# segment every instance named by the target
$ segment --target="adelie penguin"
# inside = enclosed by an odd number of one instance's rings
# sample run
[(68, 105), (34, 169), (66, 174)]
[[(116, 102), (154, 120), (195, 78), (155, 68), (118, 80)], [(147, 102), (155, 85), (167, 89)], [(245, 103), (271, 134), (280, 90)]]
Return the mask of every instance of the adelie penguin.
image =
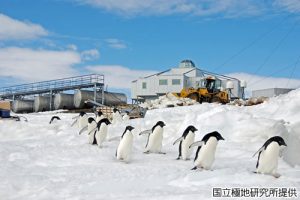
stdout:
[(194, 161), (195, 167), (191, 169), (193, 170), (197, 170), (195, 169), (199, 168), (207, 170), (210, 170), (215, 158), (215, 154), (216, 148), (217, 145), (219, 140), (224, 140), (224, 139), (221, 135), (221, 134), (216, 131), (213, 132), (209, 133), (204, 136), (201, 141), (194, 142), (194, 143), (190, 145), (190, 148), (196, 146), (198, 146), (195, 157)]
[(195, 132), (198, 131), (194, 126), (191, 125), (187, 127), (180, 138), (179, 138), (172, 144), (174, 145), (179, 142), (179, 154), (177, 159), (178, 161), (181, 157), (184, 160), (189, 160), (191, 153), (192, 152), (190, 148), (189, 148), (192, 143), (194, 142), (195, 136)]
[(53, 116), (50, 121), (49, 124), (51, 124), (56, 121), (58, 120), (62, 120), (57, 116)]
[(164, 128), (162, 127), (166, 126), (164, 122), (162, 121), (158, 121), (152, 128), (151, 130), (147, 130), (140, 133), (139, 135), (148, 134), (148, 137), (147, 142), (145, 148), (145, 152), (143, 153), (157, 153), (166, 154), (161, 151), (162, 149), (162, 144)]
[(96, 143), (95, 138), (95, 133), (92, 131), (96, 129), (97, 125), (97, 124), (94, 118), (93, 117), (89, 117), (88, 120), (88, 125), (81, 129), (79, 133), (79, 135), (83, 133), (83, 132), (87, 130), (88, 134), (88, 143), (91, 144)]
[(98, 111), (96, 114), (96, 122), (98, 123), (101, 119), (105, 118), (102, 112), (103, 111)]
[(121, 121), (122, 121), (122, 117), (119, 110), (116, 108), (113, 109), (112, 118), (112, 123), (115, 124)]
[(130, 112), (126, 111), (122, 118), (124, 122), (125, 121), (129, 121), (130, 119), (129, 113)]
[(133, 142), (133, 135), (131, 131), (135, 128), (131, 126), (127, 126), (121, 137), (121, 138), (120, 142), (116, 151), (116, 158), (119, 160), (124, 160), (125, 162), (129, 162), (131, 155), (132, 148)]
[(112, 123), (106, 118), (101, 119), (97, 124), (97, 127), (90, 132), (89, 133), (89, 134), (93, 134), (94, 138), (94, 142), (91, 144), (96, 144), (100, 147), (102, 147), (102, 143), (106, 140), (107, 134), (107, 127), (110, 124)]
[(81, 129), (85, 127), (87, 125), (88, 121), (87, 121), (88, 119), (87, 114), (84, 112), (80, 112), (78, 116), (75, 117), (76, 119), (72, 124), (71, 126), (73, 126), (77, 123), (78, 123), (78, 127)]
[(280, 154), (281, 147), (286, 146), (287, 146), (283, 138), (279, 136), (274, 136), (267, 140), (263, 145), (253, 156), (254, 157), (258, 152), (258, 158), (256, 166), (256, 173), (268, 174), (272, 175), (278, 179), (281, 175), (277, 173), (278, 161), (278, 157)]

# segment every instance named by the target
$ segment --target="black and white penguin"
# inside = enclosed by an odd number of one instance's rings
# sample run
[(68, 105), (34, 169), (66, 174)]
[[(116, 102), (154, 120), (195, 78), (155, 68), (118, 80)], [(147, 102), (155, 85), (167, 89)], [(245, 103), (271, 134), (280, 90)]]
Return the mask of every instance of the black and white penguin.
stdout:
[(75, 126), (73, 125), (77, 123), (79, 128), (81, 129), (85, 127), (86, 125), (87, 127), (88, 121), (88, 117), (86, 113), (84, 112), (80, 112), (78, 116), (75, 117), (76, 119), (72, 124), (71, 126)]
[(61, 120), (60, 117), (56, 116), (53, 116), (50, 121), (49, 124), (52, 124), (54, 121)]
[(191, 125), (187, 127), (180, 138), (177, 139), (173, 144), (174, 146), (177, 142), (181, 142), (179, 144), (179, 154), (177, 159), (178, 161), (181, 157), (184, 160), (189, 160), (191, 153), (192, 152), (190, 148), (189, 149), (190, 145), (194, 142), (195, 136), (195, 132), (198, 130), (193, 126)]
[(126, 162), (128, 162), (130, 160), (132, 148), (133, 142), (133, 135), (131, 131), (135, 128), (131, 126), (127, 126), (121, 137), (121, 138), (120, 142), (116, 151), (116, 158), (119, 160), (123, 160)]
[(201, 141), (194, 142), (194, 143), (190, 145), (190, 148), (196, 146), (198, 146), (195, 157), (194, 161), (195, 167), (191, 169), (193, 170), (199, 168), (208, 170), (212, 168), (211, 167), (214, 161), (215, 157), (216, 146), (217, 146), (219, 140), (224, 140), (224, 139), (221, 135), (221, 134), (216, 131), (209, 133), (204, 136)]
[(112, 124), (115, 124), (122, 121), (122, 117), (119, 110), (116, 108), (113, 109), (112, 118)]
[(144, 134), (148, 134), (147, 144), (146, 144), (144, 153), (159, 153), (166, 154), (161, 151), (162, 149), (163, 131), (164, 131), (163, 126), (164, 128), (165, 124), (163, 121), (158, 121), (152, 128), (151, 130), (147, 130), (140, 133), (140, 135)]
[(105, 118), (102, 112), (103, 111), (98, 111), (96, 115), (96, 122), (98, 123), (101, 119)]
[(80, 130), (79, 135), (83, 133), (85, 131), (87, 131), (89, 136), (89, 143), (91, 143), (92, 145), (94, 137), (94, 136), (92, 137), (93, 134), (91, 134), (92, 131), (96, 129), (97, 125), (97, 124), (94, 118), (93, 117), (89, 117), (88, 119), (88, 123), (87, 126), (86, 126)]
[(258, 158), (256, 166), (256, 173), (270, 174), (277, 178), (281, 176), (277, 173), (278, 161), (278, 157), (282, 146), (287, 146), (283, 138), (279, 136), (275, 136), (270, 138), (263, 144), (263, 146), (252, 156), (255, 156), (258, 152)]
[(102, 147), (102, 143), (106, 140), (107, 136), (107, 129), (109, 124), (111, 124), (111, 122), (106, 118), (104, 118), (100, 120), (97, 124), (97, 125), (96, 129), (94, 133), (95, 133), (95, 137), (97, 144), (100, 148)]
[(129, 113), (130, 112), (126, 111), (122, 118), (123, 118), (123, 121), (129, 121), (130, 119)]

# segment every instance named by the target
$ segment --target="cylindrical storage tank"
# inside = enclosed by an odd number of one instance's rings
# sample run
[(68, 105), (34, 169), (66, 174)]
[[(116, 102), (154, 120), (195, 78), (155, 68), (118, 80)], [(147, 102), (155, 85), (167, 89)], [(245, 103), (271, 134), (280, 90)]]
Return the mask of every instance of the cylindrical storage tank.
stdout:
[(50, 96), (36, 96), (34, 100), (34, 112), (49, 111), (50, 109)]
[(127, 98), (125, 94), (121, 93), (108, 92), (104, 92), (104, 104), (109, 106), (113, 106), (117, 105), (126, 104), (127, 102)]
[(54, 108), (55, 110), (62, 109), (73, 109), (74, 107), (74, 96), (73, 94), (69, 94), (59, 93), (55, 95), (54, 100)]
[(34, 101), (32, 100), (14, 100), (12, 103), (12, 111), (16, 113), (28, 113), (33, 112)]
[[(124, 104), (128, 103), (127, 102), (127, 98), (125, 94), (121, 93), (104, 92), (104, 105), (113, 106)], [(85, 103), (86, 100), (94, 100), (94, 93), (93, 91), (77, 90), (76, 89), (74, 96), (74, 105), (76, 108), (80, 108), (87, 107), (87, 106)], [(102, 93), (100, 92), (98, 92), (96, 96), (96, 101), (100, 103), (101, 103), (102, 99), (102, 97), (101, 99)]]

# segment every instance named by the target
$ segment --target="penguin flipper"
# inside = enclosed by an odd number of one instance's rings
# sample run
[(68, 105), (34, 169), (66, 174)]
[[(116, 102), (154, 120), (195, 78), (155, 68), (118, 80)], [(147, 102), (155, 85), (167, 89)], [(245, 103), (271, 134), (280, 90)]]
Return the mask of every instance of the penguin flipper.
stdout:
[(147, 130), (140, 132), (139, 135), (150, 134), (152, 133), (152, 130)]
[(74, 116), (76, 117), (72, 117), (72, 119), (78, 119), (80, 117), (78, 116)]
[(88, 135), (89, 135), (97, 129), (97, 127), (93, 129), (89, 132), (88, 131)]
[(79, 134), (80, 136), (82, 132), (83, 133), (86, 129), (87, 131), (88, 126), (83, 127), (80, 131)]
[(179, 142), (183, 140), (184, 138), (185, 137), (182, 137), (178, 138), (178, 139), (174, 141), (173, 145), (174, 145)]
[(258, 153), (259, 153), (264, 150), (265, 147), (263, 146), (256, 152), (255, 152), (253, 156), (251, 157), (253, 157)]
[(78, 119), (77, 119), (71, 124), (71, 128), (72, 127), (77, 123)]
[(197, 146), (198, 146), (198, 147), (203, 145), (205, 143), (202, 141), (197, 141), (193, 143), (188, 147), (191, 148)]
[(112, 142), (110, 141), (120, 140), (122, 138), (119, 136), (115, 136), (117, 137), (112, 137), (107, 140), (107, 141)]

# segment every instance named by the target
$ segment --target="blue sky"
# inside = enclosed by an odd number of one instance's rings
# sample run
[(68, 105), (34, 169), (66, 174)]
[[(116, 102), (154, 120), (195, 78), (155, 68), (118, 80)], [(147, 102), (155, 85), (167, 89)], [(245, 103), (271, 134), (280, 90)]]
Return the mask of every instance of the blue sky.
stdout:
[(99, 73), (105, 73), (108, 88), (114, 89), (129, 90), (131, 81), (139, 77), (176, 66), (182, 59), (191, 59), (202, 69), (219, 73), (233, 75), (239, 78), (246, 79), (253, 87), (260, 80), (260, 87), (276, 86), (281, 87), (300, 87), (300, 63), (297, 62), (300, 55), (300, 29), (299, 24), (300, 0), (267, 0), (263, 1), (253, 0), (209, 0), (175, 0), (171, 1), (163, 0), (71, 0), (0, 0), (0, 84), (4, 86), (20, 83), (38, 81), (71, 76), (80, 74)]

